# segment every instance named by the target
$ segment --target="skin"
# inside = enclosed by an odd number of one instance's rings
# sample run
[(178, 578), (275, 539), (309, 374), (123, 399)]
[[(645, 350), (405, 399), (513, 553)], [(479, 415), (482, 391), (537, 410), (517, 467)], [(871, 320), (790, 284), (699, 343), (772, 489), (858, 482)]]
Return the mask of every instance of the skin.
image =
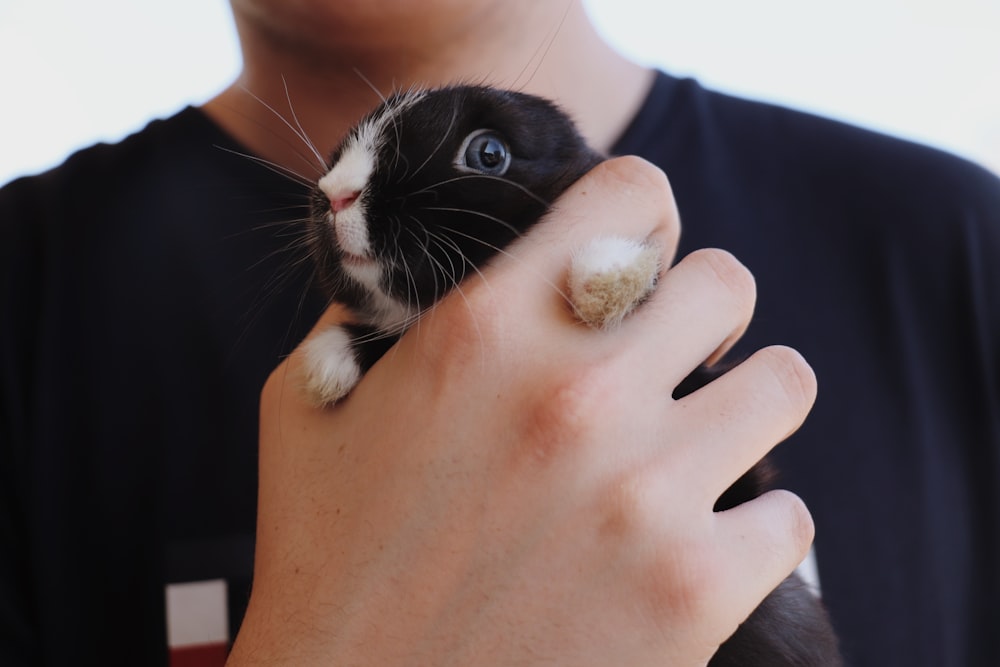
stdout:
[(318, 175), (316, 160), (283, 121), (261, 104), (261, 100), (290, 120), (293, 114), (324, 158), (353, 124), (392, 89), (460, 82), (486, 83), (517, 89), (554, 99), (570, 111), (593, 146), (608, 150), (643, 101), (653, 78), (651, 72), (621, 57), (601, 40), (578, 4), (553, 1), (441, 0), (417, 3), (400, 0), (381, 2), (309, 0), (282, 4), (276, 0), (232, 0), (244, 61), (243, 71), (235, 83), (205, 106), (205, 110), (256, 154), (313, 179)]
[[(253, 593), (228, 665), (248, 665), (703, 665), (749, 613), (805, 556), (814, 533), (810, 516), (798, 497), (778, 490), (725, 513), (713, 513), (712, 503), (735, 479), (802, 423), (816, 395), (815, 378), (805, 361), (790, 348), (765, 348), (718, 381), (679, 401), (670, 390), (703, 360), (721, 355), (747, 327), (755, 299), (754, 279), (731, 255), (713, 249), (694, 253), (663, 274), (656, 294), (614, 332), (596, 331), (577, 323), (560, 292), (573, 250), (603, 232), (655, 240), (669, 266), (681, 228), (669, 185), (661, 171), (637, 158), (620, 158), (598, 166), (565, 194), (551, 218), (441, 303), (368, 373), (348, 398), (330, 409), (313, 409), (302, 396), (299, 352), (276, 369), (262, 392), (258, 532)], [(596, 141), (617, 135), (641, 99), (650, 75), (602, 47), (577, 6), (554, 2), (443, 1), (419, 3), (233, 0), (247, 63), (240, 84), (279, 105), (287, 81), (297, 116), (315, 142), (331, 143), (374, 101), (372, 91), (350, 69), (357, 66), (382, 91), (391, 84), (495, 78), (561, 100)], [(208, 104), (209, 113), (259, 155), (297, 169), (304, 167), (279, 123), (237, 84)], [(524, 68), (558, 22), (563, 25), (541, 63)], [(323, 316), (322, 326), (345, 318), (334, 306)], [(587, 105), (595, 89), (604, 100)]]

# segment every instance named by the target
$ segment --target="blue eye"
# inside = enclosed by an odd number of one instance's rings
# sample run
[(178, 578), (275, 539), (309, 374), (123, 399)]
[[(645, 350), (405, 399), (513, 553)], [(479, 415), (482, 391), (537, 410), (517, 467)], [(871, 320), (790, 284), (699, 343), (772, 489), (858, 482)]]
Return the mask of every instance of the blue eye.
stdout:
[(471, 171), (494, 176), (502, 176), (510, 166), (511, 157), (508, 145), (505, 139), (492, 130), (480, 129), (468, 135), (463, 143), (456, 160), (456, 166), (463, 171)]

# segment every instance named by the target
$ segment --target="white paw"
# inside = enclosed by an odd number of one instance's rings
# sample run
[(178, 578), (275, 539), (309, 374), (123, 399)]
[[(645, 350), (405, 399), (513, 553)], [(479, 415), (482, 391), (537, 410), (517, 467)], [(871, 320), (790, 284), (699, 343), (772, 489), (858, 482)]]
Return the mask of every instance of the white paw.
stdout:
[(305, 390), (307, 398), (316, 406), (325, 406), (336, 402), (348, 394), (361, 378), (362, 372), (355, 359), (351, 344), (351, 338), (343, 328), (334, 326), (316, 334), (304, 343), (303, 348), (305, 371)]
[(612, 236), (596, 238), (574, 255), (569, 276), (569, 295), (578, 317), (588, 325), (599, 328), (614, 328), (654, 290), (659, 275), (661, 250), (656, 245), (625, 238)]

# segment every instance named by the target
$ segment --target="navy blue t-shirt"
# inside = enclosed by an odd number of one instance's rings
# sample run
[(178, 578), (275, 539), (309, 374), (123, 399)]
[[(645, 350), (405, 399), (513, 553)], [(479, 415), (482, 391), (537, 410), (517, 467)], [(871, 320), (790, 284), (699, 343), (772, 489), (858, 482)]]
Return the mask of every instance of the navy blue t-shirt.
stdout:
[[(113, 146), (97, 146), (75, 155), (57, 170), (0, 189), (0, 614), (0, 665), (164, 664), (167, 653), (165, 589), (184, 582), (226, 580), (231, 634), (239, 621), (250, 584), (255, 516), (257, 400), (268, 373), (314, 322), (323, 301), (310, 290), (307, 270), (295, 268), (294, 223), (304, 215), (305, 189), (231, 152), (242, 150), (197, 109), (189, 108)], [(683, 224), (681, 254), (706, 246), (727, 248), (753, 271), (759, 288), (756, 316), (735, 355), (780, 342), (800, 349), (817, 373), (820, 389), (816, 406), (802, 429), (774, 452), (782, 484), (804, 497), (817, 523), (816, 553), (823, 593), (852, 666), (1000, 666), (1000, 267), (1000, 181), (987, 171), (944, 153), (780, 107), (737, 99), (662, 74), (614, 152), (640, 155), (665, 169), (675, 193)]]

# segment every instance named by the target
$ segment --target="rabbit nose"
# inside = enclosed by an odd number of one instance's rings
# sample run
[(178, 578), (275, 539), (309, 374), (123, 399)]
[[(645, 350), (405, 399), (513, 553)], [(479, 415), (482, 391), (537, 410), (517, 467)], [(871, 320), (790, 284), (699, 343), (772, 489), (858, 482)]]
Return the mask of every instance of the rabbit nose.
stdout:
[(339, 212), (347, 208), (355, 201), (356, 201), (360, 193), (359, 191), (355, 191), (343, 196), (337, 196), (329, 198), (331, 209), (334, 213)]

